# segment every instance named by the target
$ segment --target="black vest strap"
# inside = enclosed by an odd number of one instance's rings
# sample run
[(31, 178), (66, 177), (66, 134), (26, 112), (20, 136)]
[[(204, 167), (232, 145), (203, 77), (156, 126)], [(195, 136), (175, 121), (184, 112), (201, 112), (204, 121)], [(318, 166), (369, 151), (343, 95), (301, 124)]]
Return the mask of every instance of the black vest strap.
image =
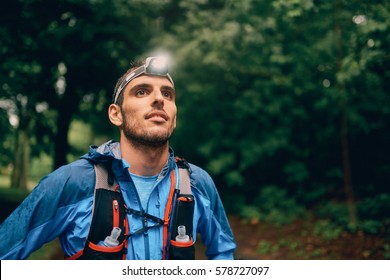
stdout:
[(148, 219), (153, 221), (156, 223), (151, 226), (146, 226), (132, 233), (130, 233), (125, 237), (128, 238), (135, 235), (143, 233), (147, 231), (152, 228), (156, 227), (161, 226), (164, 224), (164, 220), (149, 214), (143, 211), (136, 210), (131, 208), (126, 208), (126, 213), (129, 214), (136, 215), (144, 218), (146, 225), (146, 223)]

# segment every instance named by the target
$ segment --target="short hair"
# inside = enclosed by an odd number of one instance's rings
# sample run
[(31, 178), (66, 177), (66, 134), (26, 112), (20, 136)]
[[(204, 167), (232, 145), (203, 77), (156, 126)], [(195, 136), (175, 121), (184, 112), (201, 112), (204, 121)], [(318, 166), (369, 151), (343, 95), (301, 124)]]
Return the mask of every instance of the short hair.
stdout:
[(144, 64), (145, 64), (145, 59), (139, 59), (131, 62), (131, 66), (130, 67), (118, 80), (115, 86), (114, 91), (112, 97), (112, 103), (113, 103), (122, 107), (123, 102), (124, 98), (122, 93), (118, 96), (116, 102), (115, 101), (115, 96), (117, 91), (119, 87), (127, 76), (130, 73), (136, 69)]

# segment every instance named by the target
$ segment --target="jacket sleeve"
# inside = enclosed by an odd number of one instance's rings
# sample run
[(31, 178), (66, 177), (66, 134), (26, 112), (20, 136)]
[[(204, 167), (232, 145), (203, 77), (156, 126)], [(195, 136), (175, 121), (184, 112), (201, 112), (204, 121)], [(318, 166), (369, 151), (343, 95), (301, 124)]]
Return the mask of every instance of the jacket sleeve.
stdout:
[(78, 200), (82, 199), (89, 191), (85, 184), (92, 184), (85, 181), (84, 183), (80, 172), (93, 172), (93, 167), (91, 168), (84, 164), (79, 165), (75, 164), (61, 167), (41, 180), (39, 183), (28, 196), (0, 226), (0, 259), (27, 259), (31, 253), (37, 250), (44, 244), (53, 240), (64, 232), (71, 225), (72, 221), (69, 217), (74, 215), (70, 206), (76, 204)]
[(209, 174), (201, 168), (191, 165), (192, 172), (191, 181), (196, 202), (196, 219), (198, 220), (197, 229), (205, 246), (207, 247), (206, 254), (209, 259), (218, 260), (234, 259), (234, 253), (236, 246), (231, 228), (230, 227), (223, 205), (217, 190), (213, 181)]

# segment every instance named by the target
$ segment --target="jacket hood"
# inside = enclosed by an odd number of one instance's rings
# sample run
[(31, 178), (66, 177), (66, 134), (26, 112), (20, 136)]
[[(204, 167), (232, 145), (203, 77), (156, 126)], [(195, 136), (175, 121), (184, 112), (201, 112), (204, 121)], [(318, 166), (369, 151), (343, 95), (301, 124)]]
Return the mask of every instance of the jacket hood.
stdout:
[(89, 151), (89, 152), (81, 157), (82, 159), (86, 159), (94, 163), (107, 163), (112, 161), (115, 159), (121, 160), (122, 156), (121, 155), (120, 146), (119, 142), (112, 140), (109, 141), (99, 146), (90, 146)]

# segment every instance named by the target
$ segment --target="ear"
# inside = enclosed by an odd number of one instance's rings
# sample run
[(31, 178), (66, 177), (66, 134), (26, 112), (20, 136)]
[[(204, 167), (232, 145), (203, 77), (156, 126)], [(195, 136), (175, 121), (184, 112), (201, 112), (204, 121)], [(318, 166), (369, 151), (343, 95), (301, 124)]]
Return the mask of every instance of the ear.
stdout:
[(119, 106), (115, 104), (111, 104), (108, 109), (108, 114), (110, 121), (113, 125), (118, 126), (118, 127), (122, 125), (123, 121), (122, 114)]

